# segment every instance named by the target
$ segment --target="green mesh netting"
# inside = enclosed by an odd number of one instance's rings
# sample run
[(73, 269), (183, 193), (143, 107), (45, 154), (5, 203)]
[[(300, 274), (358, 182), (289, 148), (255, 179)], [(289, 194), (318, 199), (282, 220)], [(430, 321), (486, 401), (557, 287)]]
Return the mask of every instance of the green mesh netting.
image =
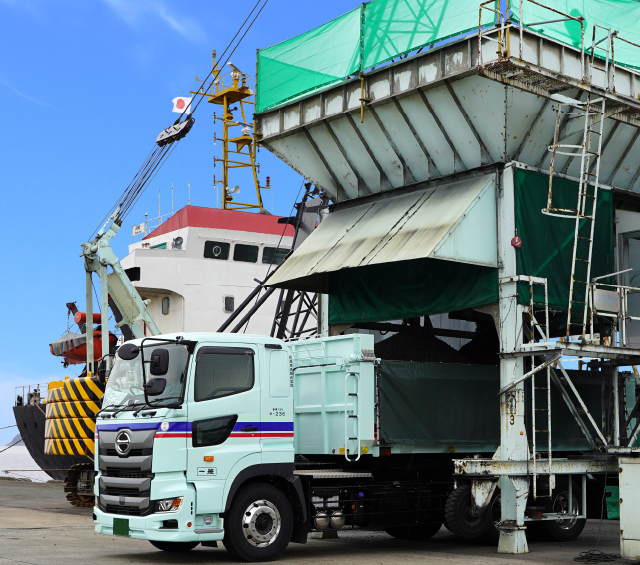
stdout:
[[(584, 16), (585, 42), (585, 49), (590, 49), (592, 42), (593, 25), (596, 23), (601, 26), (619, 31), (619, 36), (640, 45), (640, 2), (636, 0), (555, 0), (547, 4), (557, 10), (575, 17)], [(531, 29), (544, 35), (580, 49), (581, 41), (581, 26), (576, 20), (531, 26)], [(640, 49), (616, 39), (614, 45), (616, 63), (639, 69)], [(522, 6), (525, 27), (530, 27), (526, 24), (559, 19), (561, 16), (529, 1), (525, 0)], [(520, 0), (510, 0), (510, 6), (513, 20), (519, 24)], [(597, 28), (596, 42), (606, 36), (606, 31)], [(596, 57), (604, 57), (604, 51), (596, 50)], [(600, 47), (605, 47), (607, 42), (602, 42)]]
[(340, 17), (309, 32), (271, 47), (258, 51), (258, 58), (256, 108), (258, 112), (302, 93), (336, 82), (357, 71), (360, 65), (360, 44), (361, 6)]
[[(479, 21), (479, 0), (373, 0), (328, 23), (290, 40), (258, 51), (258, 61), (256, 99), (256, 111), (260, 112), (300, 95), (345, 79), (352, 75), (376, 66), (398, 56), (477, 28)], [(495, 22), (495, 13), (483, 9), (483, 25), (489, 25)]]
[[(398, 56), (418, 49), (423, 46), (478, 28), (479, 18), (479, 2), (466, 0), (453, 2), (449, 0), (375, 0), (364, 5), (363, 54), (363, 69), (368, 69)], [(495, 23), (495, 14), (487, 10), (483, 10), (483, 26)]]

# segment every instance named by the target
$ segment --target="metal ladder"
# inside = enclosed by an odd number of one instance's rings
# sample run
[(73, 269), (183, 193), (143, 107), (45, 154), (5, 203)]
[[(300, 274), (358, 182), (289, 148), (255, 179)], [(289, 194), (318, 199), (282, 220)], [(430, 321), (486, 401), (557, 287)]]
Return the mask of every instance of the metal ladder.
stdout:
[[(574, 241), (568, 307), (566, 338), (570, 340), (573, 334), (585, 342), (589, 306), (588, 302), (595, 223), (605, 114), (605, 98), (593, 98), (589, 92), (586, 102), (575, 101), (559, 103), (555, 108), (556, 120), (553, 146), (548, 147), (551, 154), (549, 188), (547, 207), (541, 211), (550, 216), (575, 219)], [(553, 173), (556, 154), (566, 155), (572, 158), (580, 156), (579, 184), (576, 209), (571, 209), (553, 207)], [(606, 91), (615, 91), (613, 43), (618, 33), (594, 24), (588, 76), (589, 83), (593, 82), (596, 49), (603, 52), (604, 61), (605, 87)], [(562, 127), (568, 123), (568, 119), (560, 119), (564, 115), (584, 119), (582, 145), (560, 144), (559, 139)], [(607, 34), (601, 39), (596, 41), (596, 29), (603, 29)], [(579, 332), (572, 332), (574, 328)]]
[[(361, 455), (360, 450), (359, 421), (358, 417), (359, 401), (359, 374), (355, 372), (347, 372), (345, 376), (345, 441), (344, 454), (347, 461), (352, 462), (358, 461)], [(350, 457), (351, 449), (351, 442), (355, 442), (355, 458)], [(349, 390), (349, 377), (354, 377), (354, 390)], [(350, 411), (349, 404), (351, 400), (353, 407)]]
[[(542, 459), (541, 455), (545, 454), (548, 464), (549, 472), (552, 468), (551, 402), (551, 368), (547, 365), (546, 372), (546, 379), (542, 381), (543, 386), (536, 386), (536, 371), (535, 356), (531, 356), (531, 369), (532, 435), (532, 454), (533, 498), (550, 497), (555, 486), (555, 479), (553, 474), (549, 473), (549, 495), (537, 495), (537, 478), (539, 474), (537, 467), (538, 460)], [(545, 342), (549, 341), (548, 291), (547, 280), (534, 277), (520, 277), (529, 281), (530, 302), (528, 311), (530, 323), (529, 344), (537, 341), (536, 333)], [(544, 303), (534, 301), (534, 285), (544, 286)], [(546, 429), (537, 429), (537, 420), (536, 416), (538, 411), (546, 413)], [(546, 399), (543, 407), (536, 407), (536, 390), (546, 391), (545, 397)], [(538, 443), (537, 438), (538, 434), (546, 434), (546, 450), (538, 450)], [(538, 322), (534, 312), (536, 305), (539, 309), (543, 306), (545, 318), (543, 322)]]
[[(585, 341), (588, 316), (588, 295), (596, 214), (596, 206), (599, 184), (599, 174), (605, 114), (605, 98), (593, 99), (590, 93), (586, 102), (559, 103), (554, 109), (557, 113), (553, 146), (548, 147), (552, 154), (550, 168), (549, 188), (547, 206), (542, 212), (548, 215), (575, 220), (574, 240), (569, 295), (566, 337), (570, 339), (572, 335), (577, 335)], [(580, 156), (580, 173), (576, 209), (553, 207), (553, 173), (555, 158), (558, 154), (573, 157)], [(561, 115), (572, 115), (584, 118), (583, 136), (582, 145), (560, 144), (559, 138), (562, 120)], [(599, 124), (599, 129), (593, 129)], [(562, 110), (566, 105), (567, 111)]]

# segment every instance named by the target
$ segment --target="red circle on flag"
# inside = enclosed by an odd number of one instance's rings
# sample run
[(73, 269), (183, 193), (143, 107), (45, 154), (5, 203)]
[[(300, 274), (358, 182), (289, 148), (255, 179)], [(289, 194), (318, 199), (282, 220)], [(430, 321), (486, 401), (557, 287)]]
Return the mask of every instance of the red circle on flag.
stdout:
[(183, 99), (179, 99), (176, 103), (176, 107), (181, 110), (185, 108), (185, 103)]

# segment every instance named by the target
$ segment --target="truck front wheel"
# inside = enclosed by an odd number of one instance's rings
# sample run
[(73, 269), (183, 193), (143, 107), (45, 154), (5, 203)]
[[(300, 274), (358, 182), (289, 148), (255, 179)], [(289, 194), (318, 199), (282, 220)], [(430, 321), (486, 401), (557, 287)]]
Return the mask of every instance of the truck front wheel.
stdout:
[(252, 484), (241, 490), (234, 498), (231, 509), (227, 514), (225, 521), (225, 534), (223, 543), (228, 552), (237, 559), (250, 562), (271, 561), (282, 553), (290, 541), (293, 529), (293, 513), (289, 502), (283, 493), (275, 487), (265, 484)]

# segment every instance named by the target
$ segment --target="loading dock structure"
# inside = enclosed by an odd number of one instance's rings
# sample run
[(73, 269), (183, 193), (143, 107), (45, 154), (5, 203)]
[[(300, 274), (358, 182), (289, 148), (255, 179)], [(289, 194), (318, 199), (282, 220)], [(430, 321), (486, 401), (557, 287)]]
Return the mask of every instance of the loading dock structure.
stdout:
[[(267, 281), (266, 285), (320, 293), (319, 332), (333, 336), (356, 324), (473, 310), (493, 317), (500, 341), (500, 446), (492, 459), (461, 459), (454, 462), (457, 477), (471, 482), (475, 513), (487, 507), (499, 480), (501, 496), (500, 553), (526, 553), (525, 521), (534, 519), (526, 506), (552, 493), (557, 475), (581, 476), (583, 488), (588, 474), (630, 475), (635, 472), (639, 426), (634, 398), (625, 398), (619, 386), (618, 367), (640, 363), (640, 305), (634, 242), (640, 232), (640, 73), (640, 38), (626, 22), (639, 15), (638, 3), (622, 0), (563, 2), (564, 10), (532, 0), (516, 2), (433, 2), (428, 11), (412, 0), (375, 0), (312, 32), (258, 52), (256, 135), (262, 145), (320, 188), (332, 201), (319, 226)], [(550, 387), (557, 388), (590, 445), (587, 454), (563, 459), (553, 457)], [(581, 365), (596, 369), (610, 393), (611, 421), (594, 419), (562, 363), (563, 358), (579, 359)], [(627, 504), (621, 504), (622, 556), (640, 559), (640, 524)], [(570, 479), (568, 511), (574, 518), (586, 517), (586, 499), (574, 510)], [(621, 480), (621, 499), (635, 500), (633, 481)], [(332, 36), (341, 56), (319, 53)], [(528, 410), (532, 424), (528, 433), (524, 416)], [(540, 519), (556, 520), (561, 516), (552, 512)]]

